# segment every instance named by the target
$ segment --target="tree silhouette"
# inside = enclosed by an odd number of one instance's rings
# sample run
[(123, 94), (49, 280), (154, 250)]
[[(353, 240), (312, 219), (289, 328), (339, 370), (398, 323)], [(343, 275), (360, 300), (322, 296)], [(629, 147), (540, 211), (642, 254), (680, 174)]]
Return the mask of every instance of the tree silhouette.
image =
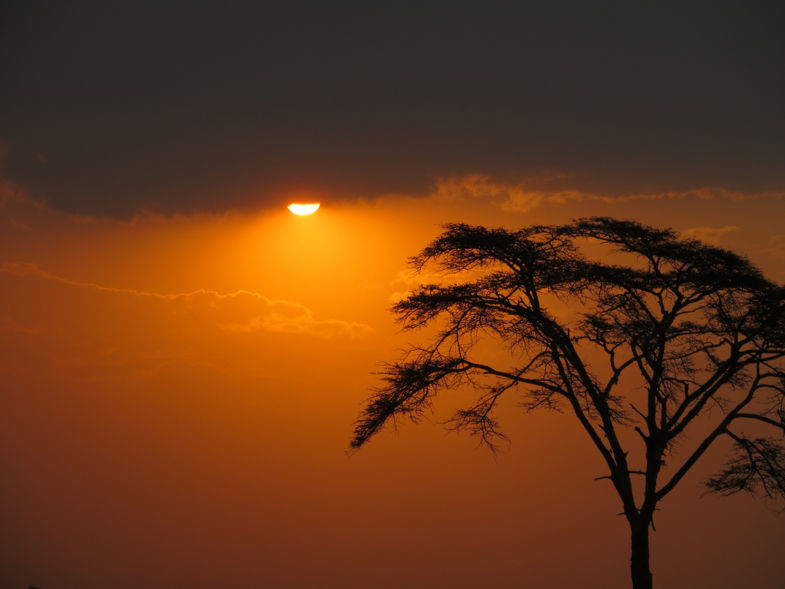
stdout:
[[(709, 490), (728, 495), (739, 491), (760, 492), (774, 498), (785, 498), (785, 371), (780, 361), (785, 355), (785, 289), (765, 279), (749, 261), (727, 250), (678, 237), (675, 232), (609, 218), (589, 218), (558, 226), (534, 226), (517, 231), (453, 224), (410, 262), (418, 272), (431, 263), (461, 282), (422, 286), (392, 307), (407, 329), (439, 325), (435, 339), (428, 346), (413, 347), (400, 361), (385, 365), (382, 385), (370, 398), (355, 426), (352, 448), (359, 448), (386, 423), (404, 415), (416, 421), (442, 390), (468, 385), (479, 391), (472, 405), (458, 410), (448, 424), (476, 435), (491, 447), (504, 436), (493, 413), (499, 398), (517, 388), (523, 394), (524, 408), (564, 408), (573, 414), (607, 465), (608, 477), (619, 497), (631, 534), (631, 576), (634, 589), (650, 589), (649, 533), (655, 508), (716, 441), (729, 438), (735, 448), (723, 469), (705, 482)], [(490, 340), (506, 347), (508, 360), (503, 366), (483, 359), (481, 342)], [(707, 434), (696, 444), (683, 436), (690, 426)], [(571, 311), (556, 314), (550, 310), (556, 301), (569, 302)]]

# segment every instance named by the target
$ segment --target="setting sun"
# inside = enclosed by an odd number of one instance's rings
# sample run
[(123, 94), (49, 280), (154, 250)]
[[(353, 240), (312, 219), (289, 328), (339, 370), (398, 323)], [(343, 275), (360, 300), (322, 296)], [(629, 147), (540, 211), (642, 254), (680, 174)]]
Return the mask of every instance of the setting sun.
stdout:
[(303, 216), (312, 214), (318, 210), (320, 206), (320, 203), (293, 203), (288, 206), (288, 208), (291, 212), (297, 215)]

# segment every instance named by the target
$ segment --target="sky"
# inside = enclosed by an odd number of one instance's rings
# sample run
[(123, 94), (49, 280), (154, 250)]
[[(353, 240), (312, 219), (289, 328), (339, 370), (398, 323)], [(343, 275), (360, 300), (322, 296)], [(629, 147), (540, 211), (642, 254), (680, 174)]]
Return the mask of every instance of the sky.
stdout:
[[(596, 215), (638, 220), (743, 253), (779, 284), (785, 282), (785, 48), (783, 11), (775, 2), (603, 3), (325, 3), (93, 2), (45, 3), (8, 1), (0, 5), (0, 417), (0, 523), (0, 588), (279, 587), (627, 587), (627, 531), (600, 461), (567, 415), (543, 411), (525, 415), (511, 396), (500, 414), (511, 445), (497, 455), (440, 425), (470, 392), (446, 394), (426, 421), (385, 430), (358, 453), (346, 454), (353, 423), (378, 380), (380, 366), (423, 335), (400, 330), (388, 308), (418, 283), (406, 263), (451, 221), (514, 228)], [(666, 588), (779, 587), (785, 522), (772, 505), (746, 497), (702, 497), (701, 479), (723, 459), (719, 452), (684, 480), (657, 515), (652, 564), (656, 583)], [(323, 207), (311, 217), (294, 217), (284, 206), (293, 201), (319, 201)]]

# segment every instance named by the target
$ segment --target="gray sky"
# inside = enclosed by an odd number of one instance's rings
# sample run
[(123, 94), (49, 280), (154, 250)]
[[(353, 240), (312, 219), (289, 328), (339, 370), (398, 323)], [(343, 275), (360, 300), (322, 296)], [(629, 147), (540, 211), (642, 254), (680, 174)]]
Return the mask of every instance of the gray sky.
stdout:
[(785, 188), (785, 46), (783, 10), (776, 2), (553, 2), (549, 3), (363, 2), (319, 3), (97, 2), (8, 2), (1, 5), (0, 138), (10, 147), (5, 174), (45, 197), (52, 207), (89, 214), (127, 216), (147, 207), (170, 213), (273, 205), (303, 188), (330, 200), (399, 192), (424, 194), (438, 177), (478, 173), (509, 181), (559, 176), (562, 186), (610, 193), (720, 186), (743, 191)]

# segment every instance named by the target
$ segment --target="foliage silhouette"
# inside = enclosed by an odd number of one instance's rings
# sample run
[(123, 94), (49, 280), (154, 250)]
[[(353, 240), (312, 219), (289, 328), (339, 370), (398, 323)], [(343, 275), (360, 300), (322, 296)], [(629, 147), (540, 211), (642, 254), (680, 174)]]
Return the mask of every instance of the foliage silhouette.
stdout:
[[(479, 393), (472, 405), (458, 410), (449, 422), (454, 429), (471, 431), (492, 448), (504, 436), (493, 413), (499, 398), (515, 389), (522, 389), (525, 408), (565, 408), (573, 414), (608, 467), (608, 477), (620, 498), (631, 535), (631, 576), (634, 589), (650, 589), (649, 532), (657, 505), (718, 440), (729, 439), (736, 449), (723, 469), (706, 481), (708, 490), (728, 495), (741, 491), (760, 492), (772, 498), (785, 499), (785, 373), (781, 361), (785, 353), (785, 289), (765, 279), (748, 260), (729, 251), (678, 237), (675, 232), (608, 218), (589, 218), (558, 226), (533, 226), (517, 231), (452, 224), (411, 262), (417, 272), (432, 263), (462, 282), (421, 286), (392, 308), (408, 330), (436, 324), (441, 328), (430, 345), (413, 347), (400, 361), (385, 365), (382, 385), (370, 398), (356, 424), (351, 446), (358, 449), (387, 423), (405, 415), (415, 421), (429, 409), (438, 392), (462, 386), (473, 386)], [(479, 341), (495, 340), (509, 350), (509, 365), (501, 366), (477, 358)], [(689, 444), (684, 435), (690, 426), (705, 433), (698, 443)], [(556, 300), (570, 303), (572, 310), (558, 315), (548, 310)]]

